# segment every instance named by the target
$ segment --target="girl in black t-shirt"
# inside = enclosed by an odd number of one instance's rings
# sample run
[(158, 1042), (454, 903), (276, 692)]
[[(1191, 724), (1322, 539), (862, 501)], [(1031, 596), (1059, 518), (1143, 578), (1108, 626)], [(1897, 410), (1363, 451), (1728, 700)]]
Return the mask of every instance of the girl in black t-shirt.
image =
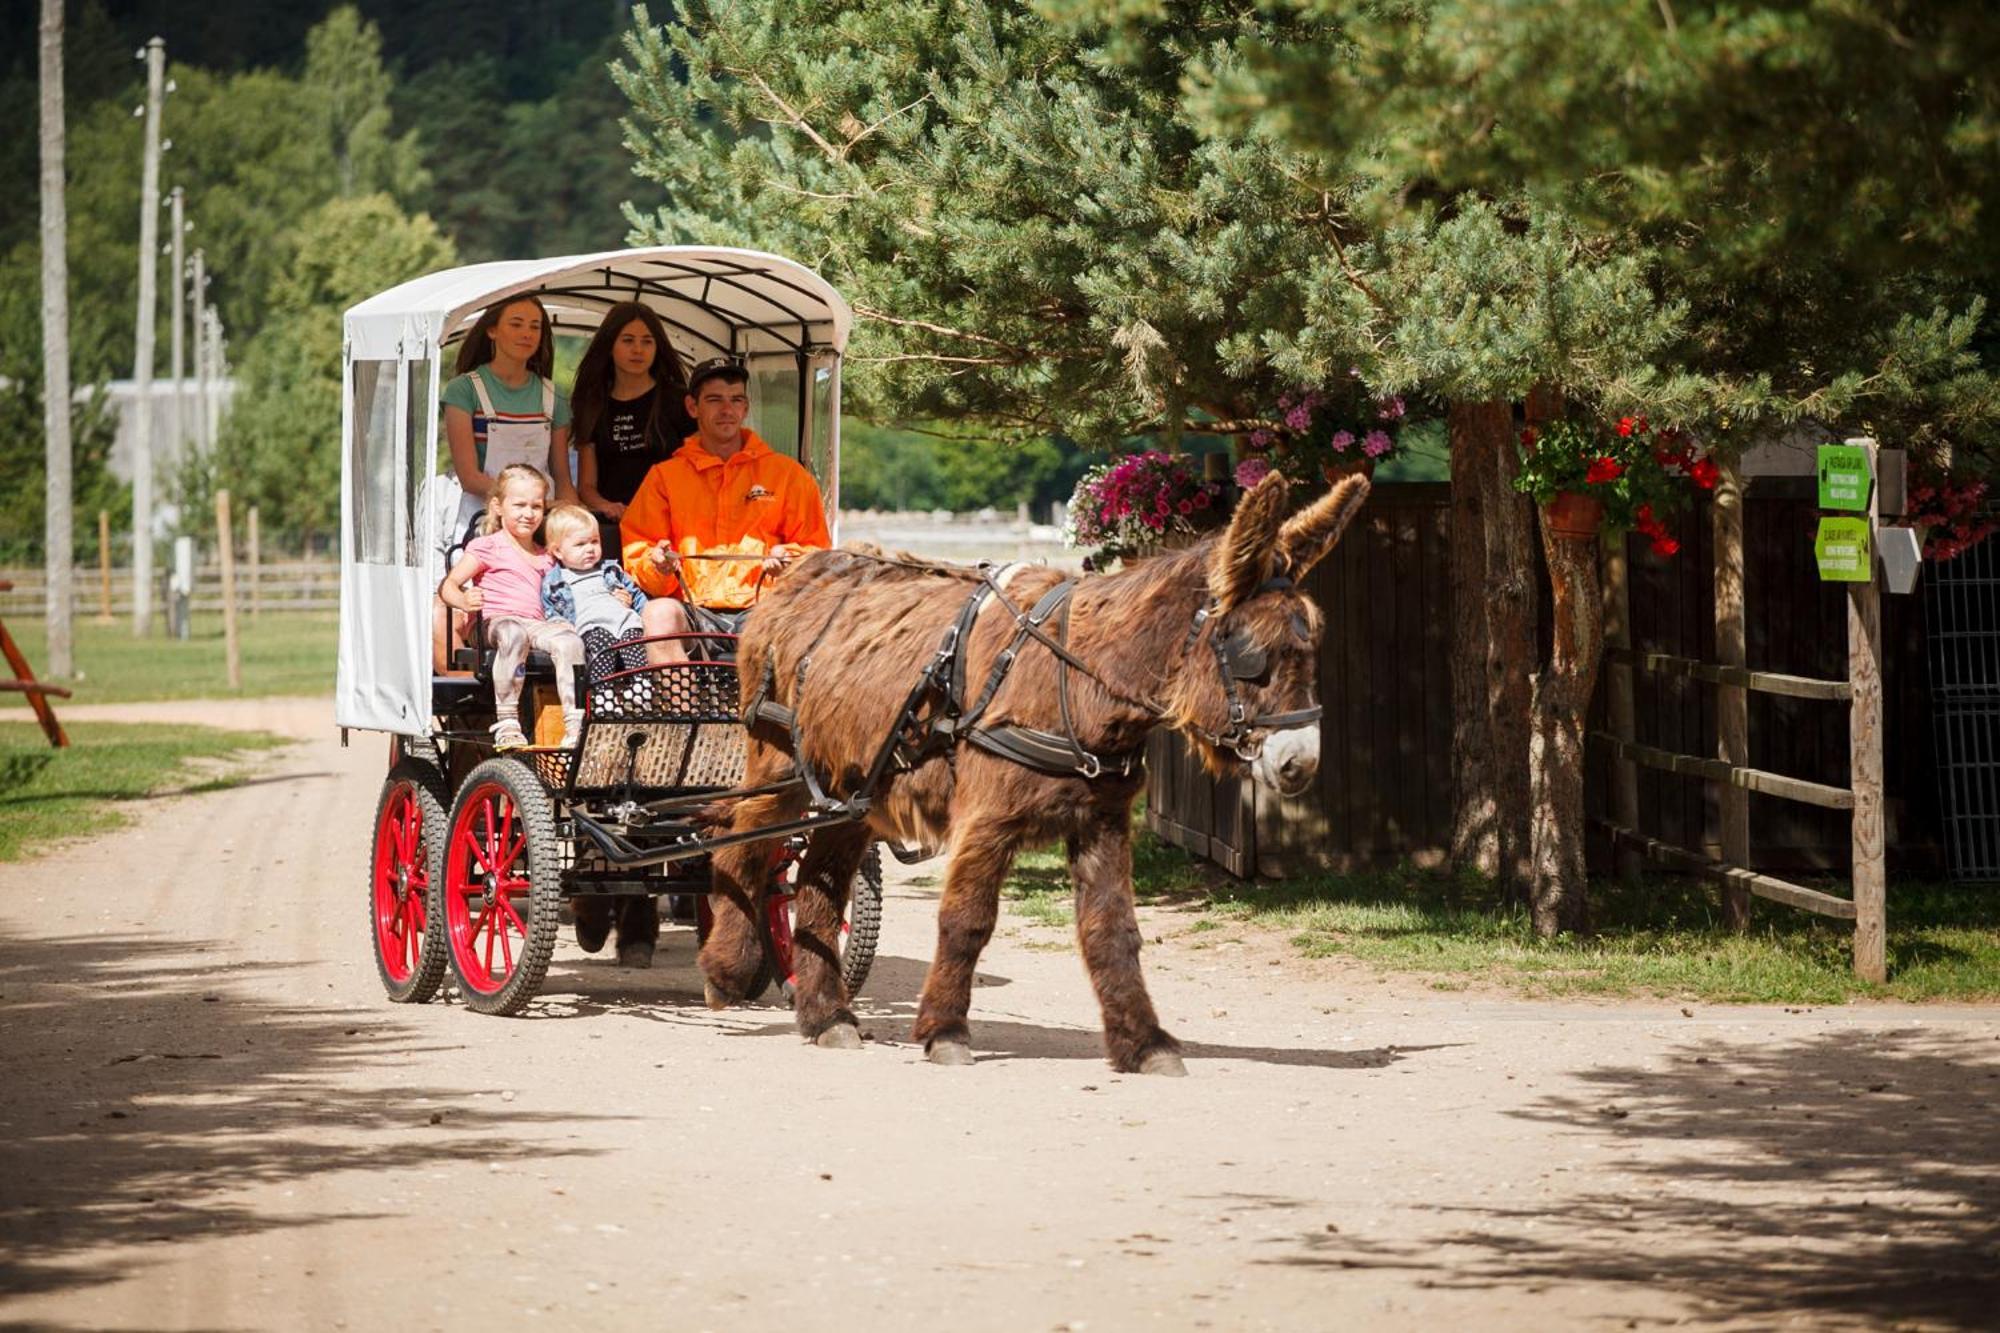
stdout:
[(578, 493), (589, 508), (615, 523), (652, 466), (670, 456), (695, 428), (685, 409), (686, 375), (657, 315), (643, 304), (629, 301), (610, 309), (579, 363), (571, 397), (573, 441), (579, 456)]

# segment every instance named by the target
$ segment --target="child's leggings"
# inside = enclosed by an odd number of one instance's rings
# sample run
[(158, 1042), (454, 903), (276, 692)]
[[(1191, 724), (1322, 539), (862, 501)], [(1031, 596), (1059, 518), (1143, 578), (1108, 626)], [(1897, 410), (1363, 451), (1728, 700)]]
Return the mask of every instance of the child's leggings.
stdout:
[(575, 694), (575, 668), (584, 661), (584, 645), (574, 628), (568, 622), (524, 619), (504, 616), (484, 620), (486, 640), (493, 650), (493, 681), (496, 716), (503, 719), (517, 715), (521, 690), (520, 670), (530, 650), (541, 650), (550, 656), (555, 668), (557, 688), (564, 712), (572, 712), (579, 706)]

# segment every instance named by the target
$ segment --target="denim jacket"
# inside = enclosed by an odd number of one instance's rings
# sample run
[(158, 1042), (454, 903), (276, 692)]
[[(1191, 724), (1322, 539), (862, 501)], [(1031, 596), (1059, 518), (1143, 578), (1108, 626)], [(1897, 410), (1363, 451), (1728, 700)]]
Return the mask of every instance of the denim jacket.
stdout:
[[(545, 616), (550, 620), (574, 621), (576, 613), (574, 596), (564, 576), (564, 567), (557, 563), (545, 576), (541, 588), (541, 598)], [(638, 585), (615, 561), (606, 559), (599, 566), (604, 575), (607, 589), (614, 590), (623, 589), (632, 596), (632, 609), (636, 612), (646, 604), (648, 596)]]

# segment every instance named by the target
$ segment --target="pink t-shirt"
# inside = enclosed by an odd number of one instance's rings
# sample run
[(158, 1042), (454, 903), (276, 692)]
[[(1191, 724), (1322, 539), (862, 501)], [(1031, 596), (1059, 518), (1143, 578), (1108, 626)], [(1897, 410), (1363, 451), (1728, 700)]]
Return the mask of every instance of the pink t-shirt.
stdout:
[(480, 588), (482, 595), (482, 615), (489, 618), (503, 616), (532, 620), (545, 620), (541, 600), (541, 586), (544, 575), (555, 565), (555, 558), (545, 550), (531, 557), (505, 532), (495, 532), (476, 538), (465, 547), (465, 554), (477, 559), (479, 567), (470, 580)]

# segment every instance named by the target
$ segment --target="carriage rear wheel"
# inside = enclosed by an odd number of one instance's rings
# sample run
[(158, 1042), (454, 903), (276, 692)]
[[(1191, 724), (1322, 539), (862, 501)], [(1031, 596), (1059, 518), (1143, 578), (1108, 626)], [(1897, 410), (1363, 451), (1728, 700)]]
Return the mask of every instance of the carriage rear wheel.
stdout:
[(440, 988), (447, 959), (442, 931), (430, 913), (430, 889), (442, 860), (450, 793), (436, 766), (408, 756), (391, 768), (378, 803), (370, 868), (369, 915), (378, 973), (390, 1000), (401, 1003), (426, 1003)]
[(520, 1012), (538, 993), (554, 951), (562, 903), (554, 802), (532, 768), (520, 758), (500, 757), (483, 762), (466, 777), (450, 815), (442, 875), (437, 876), (433, 916), (443, 922), (450, 965), (467, 1006), (477, 1012), (506, 1016)]
[[(872, 842), (867, 847), (850, 892), (841, 924), (840, 937), (841, 978), (848, 997), (857, 996), (871, 969), (875, 957), (882, 918), (883, 878), (880, 845)], [(767, 955), (772, 961), (770, 971), (782, 978), (781, 987), (788, 1000), (793, 993), (792, 896), (779, 885), (767, 897)]]

